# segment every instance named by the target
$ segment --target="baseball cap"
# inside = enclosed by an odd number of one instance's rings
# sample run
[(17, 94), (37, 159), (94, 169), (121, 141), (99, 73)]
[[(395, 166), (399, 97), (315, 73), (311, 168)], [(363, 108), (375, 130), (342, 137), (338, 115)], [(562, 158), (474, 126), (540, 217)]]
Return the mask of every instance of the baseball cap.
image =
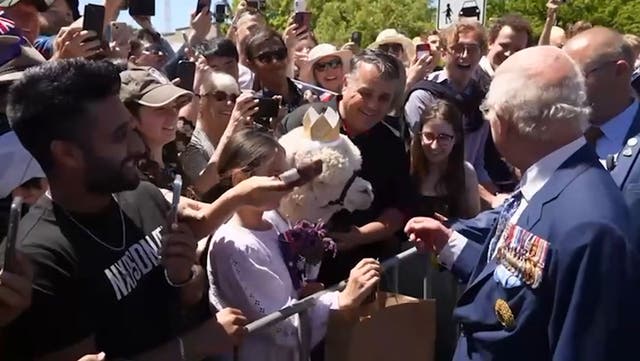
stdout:
[(14, 81), (22, 77), (22, 72), (28, 68), (45, 63), (46, 59), (34, 48), (27, 41), (20, 37), (11, 35), (0, 35), (0, 84)]
[(51, 5), (55, 0), (0, 0), (0, 7), (3, 7), (7, 8), (15, 5), (19, 3), (19, 2), (28, 3), (33, 5), (37, 8), (39, 12), (45, 12)]
[(185, 104), (192, 100), (193, 93), (184, 89), (178, 87), (171, 82), (166, 76), (156, 69), (152, 67), (145, 67), (133, 66), (120, 74), (121, 82), (120, 99), (124, 102), (135, 102), (144, 106), (153, 107), (162, 107), (178, 99)]

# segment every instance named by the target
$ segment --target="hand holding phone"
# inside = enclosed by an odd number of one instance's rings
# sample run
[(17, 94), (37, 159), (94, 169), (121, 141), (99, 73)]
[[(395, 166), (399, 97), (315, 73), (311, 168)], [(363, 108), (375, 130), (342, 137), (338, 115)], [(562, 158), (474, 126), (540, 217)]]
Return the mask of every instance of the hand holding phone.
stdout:
[(257, 98), (258, 102), (257, 106), (258, 110), (254, 115), (254, 122), (266, 128), (271, 128), (270, 119), (275, 118), (278, 116), (280, 104), (279, 100), (271, 98)]
[(322, 173), (323, 164), (322, 160), (316, 160), (310, 163), (302, 165), (296, 168), (293, 168), (284, 172), (279, 175), (279, 178), (288, 185), (295, 187), (301, 186), (311, 181), (317, 177)]
[(16, 248), (17, 234), (22, 212), (22, 206), (23, 202), (21, 197), (15, 197), (12, 202), (10, 210), (8, 229), (6, 240), (4, 260), (4, 266), (2, 268), (10, 272), (16, 272), (18, 268), (16, 262)]
[(195, 13), (196, 15), (201, 13), (203, 9), (207, 8), (207, 11), (210, 11), (211, 0), (198, 0)]
[(417, 44), (416, 47), (416, 59), (420, 59), (425, 56), (429, 56), (431, 52), (430, 44), (426, 43), (421, 43), (423, 44)]

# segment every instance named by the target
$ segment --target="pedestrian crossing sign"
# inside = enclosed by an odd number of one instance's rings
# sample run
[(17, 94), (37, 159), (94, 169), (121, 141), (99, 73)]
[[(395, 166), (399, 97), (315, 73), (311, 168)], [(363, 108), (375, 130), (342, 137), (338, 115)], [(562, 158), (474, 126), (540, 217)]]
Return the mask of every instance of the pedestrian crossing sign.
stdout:
[(477, 21), (484, 24), (486, 15), (485, 13), (486, 7), (486, 0), (438, 0), (437, 24), (438, 29), (443, 29), (456, 22), (463, 19), (469, 19)]

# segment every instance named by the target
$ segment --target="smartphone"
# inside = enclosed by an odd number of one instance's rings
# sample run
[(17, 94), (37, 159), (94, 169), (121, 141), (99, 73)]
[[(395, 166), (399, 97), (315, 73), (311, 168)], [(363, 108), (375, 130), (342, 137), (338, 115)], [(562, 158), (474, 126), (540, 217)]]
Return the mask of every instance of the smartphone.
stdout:
[(323, 161), (318, 159), (310, 163), (299, 166), (286, 171), (280, 174), (279, 178), (287, 184), (296, 187), (301, 186), (309, 182), (320, 175), (322, 173), (322, 169)]
[(426, 55), (427, 56), (431, 54), (430, 44), (426, 43), (421, 43), (423, 44), (417, 44), (416, 47), (416, 55), (417, 59), (419, 59)]
[(177, 224), (178, 218), (178, 208), (181, 196), (183, 184), (182, 178), (180, 174), (176, 175), (172, 184), (172, 200), (170, 214), (171, 219), (174, 224)]
[(155, 0), (129, 0), (129, 14), (132, 16), (155, 16)]
[(299, 26), (297, 27), (303, 28), (310, 29), (311, 19), (311, 15), (313, 15), (309, 12), (296, 12), (294, 15), (294, 23)]
[(4, 260), (4, 269), (10, 272), (15, 272), (17, 267), (15, 263), (16, 253), (16, 243), (19, 224), (21, 218), (22, 206), (23, 201), (21, 197), (15, 197), (12, 202), (10, 210), (8, 229), (6, 240)]
[(266, 98), (258, 98), (258, 111), (254, 115), (254, 122), (267, 128), (270, 128), (270, 119), (278, 116), (279, 108), (280, 105), (278, 99)]
[(178, 62), (177, 71), (177, 75), (180, 80), (178, 86), (184, 89), (189, 91), (193, 91), (193, 89), (196, 66), (195, 62), (189, 61), (183, 61)]
[(246, 1), (247, 7), (250, 8), (256, 9), (260, 9), (260, 2), (258, 1)]
[(129, 41), (129, 32), (128, 25), (123, 22), (111, 22), (110, 27), (111, 41), (120, 44), (124, 43)]
[(217, 4), (215, 8), (214, 19), (215, 17), (215, 22), (219, 24), (224, 23), (226, 18), (226, 5), (224, 4)]
[(105, 11), (105, 7), (101, 5), (87, 4), (84, 9), (83, 20), (83, 30), (88, 30), (93, 31), (97, 33), (97, 39), (102, 40), (103, 36), (104, 25)]
[(352, 31), (350, 42), (354, 43), (355, 44), (359, 47), (361, 47), (362, 39), (362, 33), (359, 31), (354, 31), (353, 33)]
[(195, 14), (197, 15), (198, 14), (202, 12), (202, 10), (206, 8), (208, 12), (210, 9), (211, 1), (209, 0), (198, 0)]

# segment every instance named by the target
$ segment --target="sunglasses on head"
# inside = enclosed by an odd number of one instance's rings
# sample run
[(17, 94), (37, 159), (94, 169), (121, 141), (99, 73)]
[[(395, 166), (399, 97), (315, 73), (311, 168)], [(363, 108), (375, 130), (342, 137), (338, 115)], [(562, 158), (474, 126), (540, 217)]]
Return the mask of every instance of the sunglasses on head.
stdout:
[(215, 92), (207, 95), (211, 96), (214, 100), (220, 102), (225, 101), (229, 101), (233, 103), (235, 103), (238, 97), (238, 95), (233, 93), (232, 94), (228, 94), (225, 92), (221, 91), (217, 91)]
[(317, 62), (314, 66), (314, 70), (321, 72), (323, 72), (327, 70), (328, 69), (335, 69), (343, 66), (342, 61), (342, 60), (338, 58), (323, 62)]
[(385, 44), (381, 44), (379, 47), (380, 50), (387, 53), (391, 52), (395, 53), (399, 53), (404, 51), (404, 49), (402, 45), (398, 43), (389, 43)]
[(285, 48), (281, 48), (276, 50), (271, 51), (267, 51), (259, 54), (255, 57), (259, 62), (264, 63), (270, 63), (274, 61), (282, 61), (286, 59), (288, 55), (287, 49)]

